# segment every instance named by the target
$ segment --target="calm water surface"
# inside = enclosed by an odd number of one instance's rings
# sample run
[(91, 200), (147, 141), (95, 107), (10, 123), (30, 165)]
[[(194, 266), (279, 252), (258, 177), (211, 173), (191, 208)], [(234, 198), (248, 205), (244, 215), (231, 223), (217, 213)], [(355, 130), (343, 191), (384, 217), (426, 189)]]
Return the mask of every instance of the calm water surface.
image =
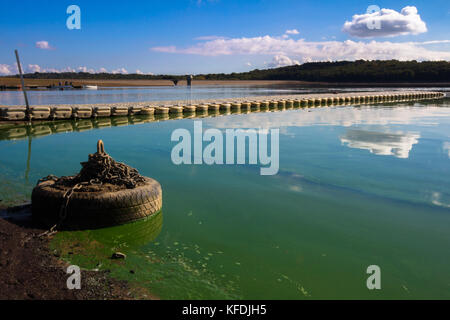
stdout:
[[(236, 98), (250, 96), (259, 96), (293, 94), (318, 93), (324, 92), (367, 91), (419, 90), (442, 90), (446, 91), (450, 88), (308, 88), (303, 86), (271, 85), (263, 86), (210, 85), (206, 86), (194, 86), (190, 88), (185, 86), (139, 87), (101, 88), (98, 90), (68, 90), (64, 91), (52, 90), (28, 90), (28, 97), (31, 105), (79, 104), (111, 103), (126, 102), (160, 101), (169, 100), (184, 100), (188, 103), (190, 100), (209, 99)], [(25, 105), (22, 91), (20, 91), (0, 91), (0, 105)]]
[[(251, 299), (268, 298), (305, 299), (312, 298), (390, 298), (450, 298), (450, 103), (448, 99), (438, 102), (304, 109), (276, 112), (220, 116), (202, 119), (204, 128), (280, 128), (280, 172), (274, 176), (259, 176), (259, 166), (247, 165), (234, 166), (172, 165), (170, 154), (175, 143), (170, 141), (171, 132), (178, 127), (193, 130), (193, 119), (156, 122), (54, 134), (38, 138), (0, 141), (0, 198), (9, 205), (28, 199), (36, 180), (49, 174), (68, 175), (77, 172), (89, 153), (94, 152), (97, 139), (103, 139), (108, 152), (116, 159), (139, 169), (141, 173), (157, 179), (163, 187), (163, 212), (146, 221), (102, 230), (59, 233), (52, 245), (62, 251), (62, 256), (74, 263), (90, 269), (110, 269), (113, 276), (146, 286), (160, 298), (247, 298)], [(382, 276), (382, 290), (370, 291), (366, 288), (366, 268), (370, 265), (380, 265)], [(129, 255), (124, 262), (112, 262), (108, 257), (117, 249)], [(0, 134), (3, 140), (12, 135), (4, 130)]]

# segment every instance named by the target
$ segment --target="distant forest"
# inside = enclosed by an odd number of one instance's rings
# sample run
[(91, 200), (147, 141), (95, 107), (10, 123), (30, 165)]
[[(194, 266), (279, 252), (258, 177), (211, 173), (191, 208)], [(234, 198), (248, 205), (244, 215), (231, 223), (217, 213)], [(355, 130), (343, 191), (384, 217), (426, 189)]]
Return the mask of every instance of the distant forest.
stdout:
[[(308, 63), (277, 68), (260, 70), (256, 69), (249, 72), (224, 74), (200, 74), (194, 76), (194, 80), (294, 80), (316, 82), (385, 82), (389, 83), (402, 82), (450, 82), (450, 62), (444, 61), (427, 61), (423, 62), (411, 61), (399, 61), (395, 60), (373, 61), (357, 60), (359, 61), (321, 62)], [(24, 78), (37, 79), (84, 79), (113, 80), (117, 79), (124, 80), (177, 80), (185, 79), (187, 75), (148, 75), (132, 74), (88, 73), (80, 72), (78, 73), (38, 73), (26, 74)]]

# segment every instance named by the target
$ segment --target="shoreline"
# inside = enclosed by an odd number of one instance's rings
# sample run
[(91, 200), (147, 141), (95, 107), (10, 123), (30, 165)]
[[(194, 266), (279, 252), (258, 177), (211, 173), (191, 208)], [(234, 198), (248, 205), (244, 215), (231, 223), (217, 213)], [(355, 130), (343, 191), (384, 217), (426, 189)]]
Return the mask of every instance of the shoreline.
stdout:
[[(19, 207), (7, 208), (0, 205), (0, 213), (11, 212), (10, 217), (0, 216), (0, 288), (0, 300), (7, 300), (33, 300), (38, 299), (63, 300), (114, 300), (159, 299), (143, 288), (131, 286), (127, 281), (114, 279), (110, 276), (108, 271), (81, 270), (81, 290), (71, 290), (67, 289), (66, 281), (70, 275), (66, 273), (66, 269), (69, 265), (56, 250), (52, 251), (49, 247), (51, 238), (35, 237), (45, 231), (34, 224), (30, 218), (20, 212), (12, 212), (18, 210), (24, 210)], [(13, 218), (16, 213), (17, 217)]]
[[(414, 83), (408, 82), (393, 82), (389, 83), (385, 82), (376, 83), (338, 82), (317, 82), (294, 80), (194, 80), (192, 82), (192, 86), (222, 86), (226, 85), (231, 86), (265, 86), (290, 85), (310, 87), (390, 87), (395, 88), (436, 87), (450, 87), (450, 82), (423, 83), (421, 82)], [(174, 86), (172, 80), (110, 80), (80, 79), (36, 79), (24, 78), (26, 85), (37, 86), (44, 86), (67, 82), (71, 82), (75, 85), (96, 85), (100, 87), (135, 87)], [(0, 78), (0, 86), (20, 86), (20, 78), (6, 78)], [(187, 80), (179, 80), (177, 86), (187, 86)]]

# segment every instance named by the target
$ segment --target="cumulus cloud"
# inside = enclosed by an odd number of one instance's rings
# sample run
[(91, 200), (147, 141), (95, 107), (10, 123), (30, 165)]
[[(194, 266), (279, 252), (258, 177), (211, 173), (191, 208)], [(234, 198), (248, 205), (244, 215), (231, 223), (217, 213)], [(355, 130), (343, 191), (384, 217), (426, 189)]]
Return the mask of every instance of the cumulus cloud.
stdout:
[(420, 133), (402, 132), (379, 132), (373, 131), (348, 129), (344, 135), (340, 137), (341, 143), (351, 148), (355, 148), (368, 150), (372, 153), (378, 155), (389, 155), (405, 159), (409, 157), (409, 154), (415, 144), (419, 143)]
[(75, 69), (70, 67), (67, 67), (62, 69), (61, 68), (60, 72), (76, 72), (76, 71)]
[(86, 66), (82, 66), (78, 67), (78, 72), (89, 73), (96, 73), (94, 69), (85, 67)]
[(300, 32), (296, 29), (292, 29), (290, 30), (286, 30), (285, 34), (296, 35), (300, 34), (298, 33)]
[[(45, 68), (40, 66), (36, 64), (30, 64), (24, 68), (24, 72), (31, 73), (37, 72), (42, 73), (71, 73), (80, 72), (93, 73), (91, 74), (98, 73), (108, 73), (108, 70), (104, 68), (101, 68), (97, 71), (92, 68), (89, 68), (85, 66), (80, 66), (76, 68), (68, 67), (63, 68), (59, 69), (55, 68)], [(0, 75), (9, 75), (18, 72), (16, 66), (12, 66), (5, 64), (0, 64)], [(116, 73), (120, 73), (124, 74), (128, 73), (126, 69), (122, 68), (113, 71)]]
[(288, 56), (281, 55), (278, 55), (274, 56), (271, 62), (267, 64), (269, 68), (285, 67), (283, 66), (297, 65), (301, 63), (299, 61), (290, 59)]
[(128, 71), (124, 68), (118, 68), (120, 69), (113, 70), (112, 73), (115, 74), (128, 74)]
[(35, 43), (36, 48), (37, 48), (45, 50), (51, 50), (55, 48), (51, 47), (48, 41), (39, 41)]
[[(388, 59), (407, 60), (450, 60), (450, 52), (446, 51), (438, 51), (430, 50), (426, 48), (427, 43), (407, 42), (396, 42), (386, 41), (378, 42), (373, 40), (369, 42), (347, 40), (345, 41), (321, 41), (313, 42), (302, 39), (285, 39), (267, 35), (262, 37), (221, 39), (202, 42), (186, 48), (177, 48), (176, 46), (158, 47), (151, 48), (152, 51), (168, 53), (190, 54), (208, 56), (231, 55), (282, 55), (295, 58), (302, 62), (311, 61), (360, 60), (358, 59), (373, 60), (384, 60)], [(449, 40), (439, 40), (439, 42), (447, 41)]]
[(150, 72), (146, 73), (138, 69), (137, 69), (135, 73), (141, 75), (152, 75), (154, 74)]
[(342, 29), (342, 31), (356, 37), (364, 38), (379, 37), (390, 37), (413, 34), (414, 35), (427, 32), (426, 23), (421, 18), (416, 7), (412, 6), (408, 6), (403, 8), (400, 12), (390, 9), (382, 9), (377, 12), (355, 15), (352, 17), (352, 21), (346, 21)]
[(0, 64), (0, 74), (3, 75), (8, 75), (12, 74), (11, 68), (12, 67), (6, 64)]
[(41, 72), (41, 67), (39, 65), (33, 64), (29, 64), (26, 70), (27, 70), (27, 72), (33, 73), (37, 72)]

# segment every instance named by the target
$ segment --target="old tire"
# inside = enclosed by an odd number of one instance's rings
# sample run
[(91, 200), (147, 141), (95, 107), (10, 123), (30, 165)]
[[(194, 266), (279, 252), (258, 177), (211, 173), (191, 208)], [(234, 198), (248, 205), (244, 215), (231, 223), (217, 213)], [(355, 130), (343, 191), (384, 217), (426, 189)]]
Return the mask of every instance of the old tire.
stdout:
[(67, 216), (60, 222), (60, 213), (64, 200), (65, 190), (61, 190), (54, 187), (54, 181), (46, 181), (39, 184), (33, 189), (32, 196), (32, 212), (33, 218), (47, 226), (51, 226), (59, 222), (58, 229), (65, 229), (73, 230), (82, 229), (93, 229), (124, 224), (128, 222), (135, 221), (149, 216), (161, 210), (162, 206), (162, 190), (160, 185), (156, 180), (145, 177), (145, 183), (133, 189), (126, 189), (110, 192), (74, 192), (70, 198), (67, 208)]

